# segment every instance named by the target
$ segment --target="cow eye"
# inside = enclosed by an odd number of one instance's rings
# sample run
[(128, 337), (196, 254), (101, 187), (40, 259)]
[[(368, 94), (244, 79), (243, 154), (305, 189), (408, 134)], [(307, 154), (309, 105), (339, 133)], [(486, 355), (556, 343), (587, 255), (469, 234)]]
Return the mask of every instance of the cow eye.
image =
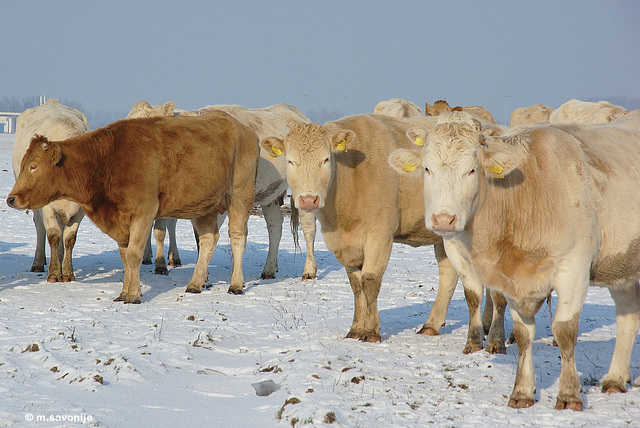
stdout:
[(288, 165), (293, 166), (295, 166), (295, 163), (293, 161), (289, 160), (288, 161)]
[(328, 156), (327, 158), (323, 160), (322, 165), (324, 165), (328, 163), (330, 159)]
[(37, 169), (37, 165), (30, 165), (29, 167), (29, 171), (32, 172), (36, 170)]
[(476, 172), (476, 168), (473, 168), (469, 173), (470, 176), (475, 174)]
[(424, 167), (425, 174), (430, 175), (431, 173), (429, 169), (430, 168)]

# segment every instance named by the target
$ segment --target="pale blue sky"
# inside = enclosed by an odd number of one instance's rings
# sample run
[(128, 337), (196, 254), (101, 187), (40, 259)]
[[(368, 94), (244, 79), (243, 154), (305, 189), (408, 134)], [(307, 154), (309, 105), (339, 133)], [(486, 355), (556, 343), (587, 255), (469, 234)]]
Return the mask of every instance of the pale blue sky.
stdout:
[(21, 97), (41, 95), (80, 102), (88, 114), (100, 108), (126, 113), (136, 101), (147, 100), (153, 104), (171, 100), (180, 108), (193, 109), (212, 104), (239, 104), (254, 108), (284, 102), (298, 106), (303, 112), (338, 111), (344, 115), (371, 112), (377, 102), (394, 97), (406, 98), (424, 108), (424, 103), (446, 98), (453, 105), (484, 104), (500, 122), (514, 108), (540, 103), (555, 107), (572, 98), (640, 97), (640, 0), (420, 1), (241, 1), (171, 1), (5, 0), (0, 8), (0, 38), (3, 48), (0, 70), (0, 95)]

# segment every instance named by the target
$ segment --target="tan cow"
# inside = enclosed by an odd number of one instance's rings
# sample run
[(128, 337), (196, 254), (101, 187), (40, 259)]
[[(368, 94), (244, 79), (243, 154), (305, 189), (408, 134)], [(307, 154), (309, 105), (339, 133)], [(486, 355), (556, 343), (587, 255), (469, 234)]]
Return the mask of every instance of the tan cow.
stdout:
[(191, 280), (187, 286), (186, 292), (200, 293), (207, 277), (208, 266), (219, 236), (217, 216), (228, 210), (230, 239), (233, 256), (233, 266), (229, 292), (241, 295), (244, 284), (242, 261), (246, 244), (247, 224), (255, 192), (255, 178), (259, 154), (258, 139), (254, 132), (226, 113), (219, 111), (200, 117), (160, 117), (122, 120), (87, 134), (58, 142), (51, 142), (41, 136), (34, 137), (23, 159), (17, 181), (7, 199), (8, 206), (20, 209), (37, 209), (62, 197), (78, 203), (93, 222), (118, 243), (124, 267), (123, 291), (116, 300), (131, 303), (141, 303), (140, 270), (143, 249), (154, 220), (160, 218), (185, 218), (191, 220), (200, 237), (198, 261)]
[(407, 130), (408, 137), (427, 140), (422, 150), (398, 150), (391, 154), (389, 162), (402, 176), (412, 170), (423, 176), (426, 227), (443, 237), (448, 257), (461, 276), (483, 283), (505, 294), (510, 306), (519, 356), (514, 388), (509, 401), (509, 407), (528, 407), (534, 404), (535, 381), (532, 350), (535, 333), (535, 315), (553, 288), (557, 293), (558, 303), (552, 322), (552, 331), (560, 349), (561, 368), (556, 408), (582, 410), (581, 389), (574, 357), (580, 314), (589, 283), (608, 287), (616, 306), (617, 336), (611, 364), (601, 388), (606, 392), (625, 391), (630, 378), (631, 351), (640, 325), (640, 213), (640, 173), (640, 127), (611, 123), (600, 125), (545, 125), (517, 128), (503, 136), (487, 137), (481, 133), (480, 125), (463, 112), (450, 114), (430, 132), (419, 127)]
[(591, 102), (581, 101), (576, 99), (572, 99), (564, 103), (550, 114), (549, 121), (553, 123), (570, 123), (593, 124), (606, 123), (614, 120), (626, 114), (627, 110), (622, 107), (614, 105), (606, 101)]
[(527, 107), (517, 108), (511, 113), (509, 126), (511, 127), (523, 125), (528, 125), (537, 122), (544, 121), (548, 121), (550, 115), (555, 109), (542, 104), (537, 104)]
[(477, 117), (483, 123), (488, 123), (497, 124), (497, 121), (493, 117), (490, 112), (483, 107), (475, 105), (463, 107), (458, 106), (453, 108), (444, 100), (436, 100), (432, 106), (425, 102), (425, 114), (429, 116), (439, 116), (454, 111), (465, 111)]
[[(36, 227), (36, 250), (31, 272), (44, 272), (44, 267), (46, 263), (45, 246), (45, 236), (50, 244), (51, 255), (47, 282), (75, 281), (72, 260), (72, 255), (80, 222), (84, 216), (82, 208), (76, 203), (66, 200), (58, 200), (35, 210), (33, 220)], [(16, 133), (12, 153), (12, 166), (16, 179), (20, 171), (20, 163), (29, 146), (31, 138), (37, 134), (44, 136), (53, 140), (59, 140), (68, 138), (88, 132), (90, 128), (87, 118), (79, 111), (63, 105), (51, 97), (45, 104), (27, 110), (18, 117)]]
[[(261, 147), (271, 155), (285, 157), (287, 162), (287, 177), (297, 209), (316, 213), (321, 225), (325, 243), (345, 268), (354, 294), (355, 306), (353, 322), (347, 337), (373, 342), (380, 341), (380, 324), (377, 303), (377, 298), (394, 241), (414, 246), (434, 245), (439, 268), (440, 282), (439, 290), (452, 290), (459, 277), (448, 261), (439, 237), (425, 229), (423, 211), (420, 180), (400, 177), (387, 167), (386, 160), (393, 148), (410, 146), (403, 133), (414, 118), (404, 120), (376, 114), (365, 114), (348, 117), (321, 125), (315, 123), (294, 125), (284, 139), (274, 137), (261, 140)], [(481, 350), (484, 336), (480, 308), (483, 290), (482, 283), (471, 289), (464, 283), (466, 297), (470, 312), (468, 337), (464, 353)], [(486, 349), (498, 352), (504, 348), (504, 327), (501, 320), (493, 323)]]
[[(277, 104), (263, 108), (251, 109), (236, 105), (218, 105), (208, 106), (194, 111), (176, 110), (173, 101), (153, 107), (146, 101), (140, 101), (134, 105), (128, 117), (145, 117), (174, 115), (187, 116), (199, 116), (215, 110), (225, 111), (250, 128), (261, 138), (272, 136), (284, 138), (292, 123), (309, 123), (308, 119), (296, 107), (286, 104)], [(266, 222), (269, 238), (269, 250), (261, 278), (274, 278), (278, 268), (277, 256), (282, 233), (283, 216), (281, 211), (282, 197), (287, 188), (284, 159), (271, 157), (262, 151), (259, 162), (256, 183), (255, 205), (260, 205)], [(315, 218), (312, 214), (300, 213), (300, 222), (306, 242), (306, 257), (302, 280), (316, 278), (317, 270), (314, 248), (316, 229)], [(158, 247), (162, 249), (160, 239), (165, 240), (161, 224), (154, 229)], [(156, 266), (164, 264), (164, 253), (156, 251)], [(167, 219), (167, 225), (171, 234), (171, 226), (175, 231), (175, 223)], [(225, 216), (218, 216), (219, 227), (224, 220)], [(170, 242), (170, 251), (174, 244)]]
[(424, 116), (423, 112), (415, 103), (399, 98), (393, 98), (389, 100), (379, 102), (374, 108), (374, 113), (387, 115), (392, 117), (405, 118), (416, 116)]

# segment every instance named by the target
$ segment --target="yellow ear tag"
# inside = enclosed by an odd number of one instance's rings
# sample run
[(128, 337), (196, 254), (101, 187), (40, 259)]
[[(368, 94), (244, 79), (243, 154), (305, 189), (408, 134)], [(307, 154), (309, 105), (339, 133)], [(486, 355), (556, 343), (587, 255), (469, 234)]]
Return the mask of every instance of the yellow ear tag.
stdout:
[(416, 165), (407, 163), (403, 165), (403, 169), (408, 172), (414, 171), (416, 169)]
[(419, 137), (418, 137), (414, 140), (414, 144), (415, 144), (419, 146), (423, 146), (425, 144), (425, 140), (423, 138)]
[(490, 167), (489, 170), (496, 174), (501, 174), (503, 170), (503, 168), (501, 165), (497, 164)]
[(271, 150), (273, 154), (270, 153), (269, 156), (269, 158), (274, 158), (282, 154), (282, 151), (279, 149), (275, 147), (272, 147), (272, 150)]
[(346, 141), (344, 138), (336, 147), (336, 149), (346, 152), (347, 152)]

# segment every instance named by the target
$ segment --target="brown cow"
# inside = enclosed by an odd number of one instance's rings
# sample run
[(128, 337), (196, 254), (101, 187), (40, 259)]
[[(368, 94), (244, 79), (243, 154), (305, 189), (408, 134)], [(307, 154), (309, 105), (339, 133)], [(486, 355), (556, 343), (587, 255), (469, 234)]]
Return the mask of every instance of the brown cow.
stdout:
[[(453, 292), (458, 276), (445, 255), (441, 238), (425, 229), (421, 180), (400, 177), (387, 167), (386, 160), (392, 149), (411, 146), (404, 134), (405, 130), (416, 123), (415, 118), (400, 119), (374, 113), (347, 117), (321, 126), (317, 123), (294, 125), (284, 140), (275, 137), (262, 140), (261, 147), (275, 156), (285, 154), (287, 162), (287, 177), (295, 204), (298, 209), (316, 212), (321, 225), (325, 243), (345, 268), (354, 294), (355, 304), (353, 323), (347, 337), (373, 342), (380, 341), (380, 324), (377, 303), (377, 298), (394, 241), (414, 246), (434, 245), (439, 268), (440, 288)], [(484, 336), (480, 307), (483, 290), (482, 283), (474, 283), (473, 289), (463, 282), (470, 314), (468, 336), (464, 353), (481, 350)], [(504, 348), (504, 326), (499, 330), (501, 322), (494, 322), (487, 343), (488, 350), (500, 353)], [(501, 310), (495, 310), (497, 317), (504, 313), (504, 305)], [(431, 123), (434, 119), (424, 117), (424, 123)]]
[(247, 222), (253, 202), (258, 154), (258, 140), (255, 133), (224, 112), (215, 112), (201, 117), (162, 117), (122, 120), (87, 134), (58, 142), (50, 142), (42, 136), (34, 137), (21, 163), (21, 172), (7, 199), (8, 206), (20, 209), (37, 209), (52, 201), (63, 198), (77, 202), (93, 222), (118, 243), (124, 267), (124, 280), (122, 292), (116, 300), (128, 303), (141, 303), (141, 294), (139, 273), (143, 249), (154, 220), (163, 217), (191, 219), (200, 236), (200, 249), (195, 270), (186, 292), (200, 293), (207, 277), (207, 268), (219, 236), (216, 220), (219, 213), (228, 210), (230, 239), (233, 255), (233, 267), (229, 292), (240, 294), (243, 288), (242, 260), (246, 244)]

